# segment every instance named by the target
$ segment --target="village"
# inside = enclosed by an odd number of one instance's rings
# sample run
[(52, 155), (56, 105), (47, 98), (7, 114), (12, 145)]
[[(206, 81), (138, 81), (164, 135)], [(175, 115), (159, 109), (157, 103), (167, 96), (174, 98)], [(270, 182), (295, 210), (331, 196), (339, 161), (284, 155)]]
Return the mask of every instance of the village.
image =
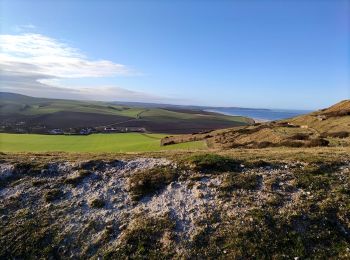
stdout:
[(41, 124), (37, 125), (27, 125), (25, 121), (12, 122), (6, 121), (1, 121), (0, 126), (0, 132), (15, 133), (27, 134), (29, 133), (38, 134), (61, 135), (89, 135), (95, 133), (128, 133), (133, 132), (144, 133), (148, 131), (142, 127), (113, 127), (109, 126), (87, 127), (65, 128), (50, 128), (46, 126)]

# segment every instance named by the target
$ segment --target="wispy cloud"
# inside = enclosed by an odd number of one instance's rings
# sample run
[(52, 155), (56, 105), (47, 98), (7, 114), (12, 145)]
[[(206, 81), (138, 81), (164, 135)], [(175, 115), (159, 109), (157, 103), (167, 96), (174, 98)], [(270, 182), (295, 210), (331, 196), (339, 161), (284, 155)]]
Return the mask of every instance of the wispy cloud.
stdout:
[(41, 97), (98, 100), (104, 100), (108, 101), (117, 100), (151, 102), (178, 102), (180, 99), (169, 98), (138, 91), (131, 90), (118, 86), (112, 84), (106, 85), (85, 86), (81, 84), (71, 84), (69, 81), (73, 79), (79, 82), (79, 79), (88, 78), (99, 78), (125, 76), (136, 76), (140, 75), (123, 64), (119, 64), (108, 60), (91, 60), (78, 49), (72, 47), (65, 43), (41, 34), (26, 33), (15, 35), (0, 35), (0, 51), (1, 91), (14, 92)]
[(23, 32), (34, 31), (38, 28), (35, 25), (31, 24), (25, 24), (21, 25), (17, 25), (13, 27), (14, 31), (19, 32)]
[(22, 34), (20, 35), (0, 35), (1, 55), (0, 53), (1, 66), (4, 71), (14, 70), (18, 73), (28, 73), (45, 74), (52, 77), (67, 78), (96, 77), (100, 77), (120, 75), (127, 75), (132, 72), (124, 65), (105, 60), (90, 60), (78, 50), (49, 37), (39, 34)]

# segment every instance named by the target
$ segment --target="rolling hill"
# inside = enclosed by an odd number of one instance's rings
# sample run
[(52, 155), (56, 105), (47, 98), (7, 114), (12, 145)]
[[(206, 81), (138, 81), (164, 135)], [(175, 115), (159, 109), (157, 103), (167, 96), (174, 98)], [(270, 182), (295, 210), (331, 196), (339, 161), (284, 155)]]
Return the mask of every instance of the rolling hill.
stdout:
[(172, 137), (167, 137), (162, 140), (162, 145), (168, 145), (190, 141), (206, 140), (209, 147), (222, 149), (241, 148), (260, 148), (280, 146), (295, 147), (303, 147), (348, 145), (350, 142), (349, 138), (350, 132), (350, 100), (345, 100), (328, 108), (304, 115), (285, 120), (275, 121), (264, 123), (257, 123), (250, 126), (236, 127), (222, 130), (218, 130), (200, 134), (176, 136)]
[[(122, 134), (97, 134), (86, 136), (57, 136), (26, 134), (0, 134), (0, 259), (45, 259), (68, 258), (97, 259), (265, 259), (349, 259), (350, 233), (350, 163), (350, 101), (344, 101), (329, 108), (291, 119), (211, 131), (205, 133), (174, 136), (162, 139), (163, 147), (159, 145), (161, 134), (128, 133)], [(184, 112), (155, 108), (150, 109), (137, 116), (157, 117), (161, 113), (183, 120), (188, 120), (199, 113), (191, 111)], [(87, 103), (81, 102), (51, 100), (56, 104), (48, 107), (63, 113), (62, 106), (81, 108)], [(23, 102), (34, 112), (38, 103)], [(67, 110), (68, 114), (81, 112)], [(330, 146), (307, 148), (311, 146)]]
[(254, 121), (248, 118), (237, 116), (228, 116), (215, 113), (207, 112), (197, 109), (182, 108), (176, 107), (144, 107), (111, 103), (106, 102), (69, 100), (38, 98), (11, 93), (6, 93), (2, 92), (0, 95), (0, 116), (2, 132), (45, 133), (52, 129), (88, 128), (86, 127), (101, 129), (105, 127), (134, 128), (141, 128), (148, 132), (161, 133), (190, 133), (252, 124)]

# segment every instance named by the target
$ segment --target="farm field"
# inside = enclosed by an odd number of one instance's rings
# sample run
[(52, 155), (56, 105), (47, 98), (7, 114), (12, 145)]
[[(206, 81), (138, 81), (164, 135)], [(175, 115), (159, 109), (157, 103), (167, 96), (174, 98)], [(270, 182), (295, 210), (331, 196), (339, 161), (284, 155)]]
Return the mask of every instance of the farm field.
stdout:
[(255, 122), (253, 120), (245, 117), (237, 116), (230, 116), (204, 111), (200, 109), (188, 109), (187, 107), (177, 108), (165, 107), (161, 108), (153, 107), (141, 107), (103, 102), (37, 98), (11, 93), (0, 92), (0, 127), (7, 133), (30, 133), (41, 134), (46, 133), (51, 129), (88, 128), (103, 128), (107, 126), (145, 128), (147, 132), (158, 133), (184, 134), (238, 126), (250, 125)]
[(150, 151), (173, 150), (201, 150), (206, 149), (206, 143), (202, 141), (191, 142), (168, 146), (160, 146), (160, 140), (167, 135), (161, 134), (151, 134), (129, 133), (105, 134), (95, 134), (87, 136), (71, 136), (49, 135), (23, 134), (10, 134), (0, 133), (0, 152), (50, 152), (54, 151), (71, 152), (143, 152)]

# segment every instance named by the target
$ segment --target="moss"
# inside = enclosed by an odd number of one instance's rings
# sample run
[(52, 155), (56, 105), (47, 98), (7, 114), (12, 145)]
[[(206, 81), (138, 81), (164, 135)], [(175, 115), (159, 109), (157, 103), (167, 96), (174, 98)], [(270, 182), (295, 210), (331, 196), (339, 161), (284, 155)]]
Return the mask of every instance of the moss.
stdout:
[(176, 180), (179, 176), (178, 169), (176, 169), (171, 166), (160, 166), (151, 169), (143, 170), (133, 173), (129, 179), (129, 190), (133, 198), (133, 199), (137, 200), (146, 195), (150, 195), (163, 188), (167, 185)]
[(167, 217), (155, 218), (140, 217), (131, 222), (121, 238), (121, 244), (118, 248), (106, 252), (104, 256), (105, 259), (168, 259), (175, 254), (172, 248), (163, 249), (167, 246), (161, 241), (165, 233), (171, 233), (176, 224)]
[(274, 193), (267, 199), (266, 203), (268, 206), (275, 207), (279, 207), (283, 205), (286, 200), (283, 195), (282, 195), (278, 193)]
[(251, 160), (253, 161), (249, 161), (245, 163), (246, 166), (250, 168), (255, 168), (259, 167), (257, 168), (264, 167), (272, 167), (276, 165), (276, 163), (272, 163), (265, 160)]
[(228, 174), (223, 181), (223, 182), (220, 188), (223, 193), (227, 194), (237, 189), (251, 190), (255, 190), (259, 188), (261, 180), (262, 177), (259, 175), (251, 173), (243, 173), (239, 174)]
[(207, 171), (221, 172), (230, 171), (239, 171), (241, 162), (237, 160), (232, 159), (232, 158), (215, 154), (202, 154), (200, 155), (195, 155), (188, 158), (187, 157), (187, 162), (191, 165), (193, 169), (206, 172)]
[(64, 195), (64, 193), (59, 189), (52, 189), (46, 192), (44, 197), (46, 202), (51, 202), (59, 199), (63, 197)]
[(329, 190), (331, 184), (334, 179), (334, 171), (336, 171), (338, 166), (337, 164), (324, 164), (322, 163), (317, 165), (313, 164), (307, 166), (302, 169), (297, 170), (295, 175), (296, 177), (296, 184), (298, 188), (309, 190), (317, 191), (324, 190)]
[(195, 256), (200, 258), (208, 255), (212, 258), (241, 259), (283, 259), (287, 256), (305, 258), (327, 259), (341, 255), (346, 255), (348, 245), (347, 239), (336, 226), (337, 220), (335, 215), (322, 211), (309, 216), (297, 211), (294, 215), (281, 214), (276, 211), (256, 208), (251, 210), (245, 215), (237, 219), (226, 219), (225, 224), (210, 234), (208, 247), (196, 251)]
[(14, 163), (14, 166), (12, 174), (8, 177), (0, 179), (0, 188), (5, 187), (9, 185), (15, 185), (19, 184), (21, 179), (25, 177), (31, 177), (35, 176), (40, 175), (43, 169), (47, 169), (48, 165), (39, 161), (31, 161), (25, 160), (18, 162)]
[[(50, 218), (48, 212), (42, 212), (34, 215), (29, 211), (26, 212), (21, 212), (22, 215), (12, 219), (5, 225), (0, 224), (0, 259), (56, 259), (58, 256), (58, 246), (55, 239), (59, 231), (54, 227), (49, 225), (55, 221)], [(18, 221), (19, 218), (22, 221)]]
[(298, 188), (302, 188), (308, 190), (317, 190), (324, 189), (328, 190), (330, 186), (330, 182), (328, 178), (324, 176), (315, 175), (308, 173), (304, 173), (306, 174), (301, 174), (297, 179), (297, 186)]

